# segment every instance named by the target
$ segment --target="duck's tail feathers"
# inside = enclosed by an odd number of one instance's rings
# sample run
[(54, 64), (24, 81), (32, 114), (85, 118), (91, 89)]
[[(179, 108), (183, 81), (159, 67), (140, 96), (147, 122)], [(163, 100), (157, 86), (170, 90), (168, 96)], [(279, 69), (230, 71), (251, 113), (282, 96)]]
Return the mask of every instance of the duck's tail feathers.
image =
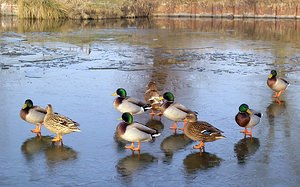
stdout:
[(218, 139), (227, 138), (225, 136), (221, 135), (217, 136), (216, 135), (216, 139)]
[(143, 110), (146, 111), (152, 109), (152, 106), (149, 104), (145, 104), (147, 105), (142, 106)]
[(150, 135), (155, 138), (156, 137), (160, 136), (160, 133), (158, 133)]
[(263, 114), (259, 112), (254, 114), (254, 115), (258, 116), (260, 119), (263, 115)]

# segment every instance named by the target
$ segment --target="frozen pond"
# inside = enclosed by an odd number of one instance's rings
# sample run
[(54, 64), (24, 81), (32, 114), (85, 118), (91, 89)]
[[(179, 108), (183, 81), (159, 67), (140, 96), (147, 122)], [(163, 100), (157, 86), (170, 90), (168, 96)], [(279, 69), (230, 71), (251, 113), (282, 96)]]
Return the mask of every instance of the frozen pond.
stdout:
[[(252, 20), (166, 19), (89, 22), (48, 22), (8, 20), (0, 19), (0, 129), (0, 186), (168, 186), (221, 186), (298, 186), (300, 181), (300, 143), (299, 139), (300, 127), (300, 116), (298, 112), (300, 108), (300, 22), (293, 20)], [(173, 134), (169, 128), (173, 123), (163, 117), (161, 122), (150, 119), (149, 114), (137, 115), (134, 119), (158, 129), (162, 134), (153, 142), (143, 143), (140, 157), (123, 148), (125, 144), (115, 137), (115, 129), (121, 114), (112, 107), (114, 98), (110, 95), (119, 87), (125, 88), (130, 96), (142, 99), (147, 83), (152, 80), (156, 81), (161, 92), (170, 91), (174, 93), (175, 100), (198, 112), (201, 120), (207, 121), (224, 131), (225, 139), (206, 144), (206, 152), (200, 158), (199, 151), (192, 148), (197, 142), (191, 142), (181, 134)], [(80, 123), (82, 132), (69, 134), (63, 137), (64, 147), (51, 146), (52, 133), (43, 127), (41, 140), (29, 131), (35, 127), (20, 119), (19, 111), (27, 98), (31, 98), (35, 104), (45, 107), (50, 102), (55, 111), (66, 115)], [(241, 128), (235, 123), (234, 118), (241, 103), (247, 103), (250, 107), (262, 112), (263, 116), (259, 125), (254, 128), (252, 140), (244, 138), (240, 132)], [(281, 97), (282, 101), (280, 105), (272, 99), (272, 92), (266, 85), (267, 76), (273, 68), (292, 84)]]

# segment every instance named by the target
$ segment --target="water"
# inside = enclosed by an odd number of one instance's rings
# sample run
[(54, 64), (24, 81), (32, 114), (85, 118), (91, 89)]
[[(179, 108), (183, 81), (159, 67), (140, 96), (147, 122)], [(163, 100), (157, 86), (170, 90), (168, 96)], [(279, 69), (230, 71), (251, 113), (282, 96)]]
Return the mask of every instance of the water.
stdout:
[[(300, 170), (299, 164), (300, 156), (298, 135), (300, 131), (299, 120), (300, 62), (299, 21), (291, 20), (243, 20), (177, 19), (130, 20), (122, 21), (112, 20), (100, 22), (78, 22), (22, 21), (2, 19), (0, 46), (0, 93), (1, 99), (0, 112), (0, 186), (104, 186), (197, 186), (201, 185), (218, 186), (298, 186)], [(174, 135), (169, 128), (173, 122), (163, 118), (161, 122), (150, 119), (148, 114), (136, 116), (135, 120), (146, 124), (159, 130), (162, 134), (153, 142), (143, 143), (140, 157), (123, 148), (126, 143), (114, 136), (120, 114), (111, 106), (114, 99), (111, 95), (118, 87), (124, 87), (131, 96), (142, 99), (147, 83), (151, 80), (156, 81), (161, 92), (172, 91), (175, 96), (175, 100), (198, 112), (201, 120), (207, 121), (224, 131), (226, 138), (206, 144), (206, 153), (200, 157), (198, 152), (192, 148), (196, 143), (187, 139), (181, 134)], [(19, 119), (19, 111), (26, 98), (31, 98), (35, 104), (45, 106), (50, 102), (53, 106), (54, 110), (67, 116), (80, 123), (82, 132), (64, 136), (64, 147), (51, 146), (50, 140), (54, 135), (43, 127), (41, 140), (37, 138), (29, 131), (35, 127)], [(259, 125), (254, 128), (253, 139), (244, 139), (234, 118), (241, 103), (247, 103), (250, 107), (262, 112), (263, 117)], [(282, 102), (279, 106), (272, 98), (272, 92), (266, 85), (266, 79), (271, 69), (275, 69), (292, 84), (282, 96)]]

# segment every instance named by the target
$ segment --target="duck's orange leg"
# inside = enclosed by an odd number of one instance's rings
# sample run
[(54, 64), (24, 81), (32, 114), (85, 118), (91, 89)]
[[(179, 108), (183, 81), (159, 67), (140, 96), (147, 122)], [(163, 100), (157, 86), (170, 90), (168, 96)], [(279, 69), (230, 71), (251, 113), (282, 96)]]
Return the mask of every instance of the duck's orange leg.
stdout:
[(282, 90), (278, 92), (277, 97), (279, 98), (284, 91), (285, 90)]
[(152, 119), (156, 114), (152, 108), (150, 113), (149, 113), (151, 116)]
[(60, 143), (58, 144), (62, 145), (62, 136), (58, 134), (56, 134), (58, 135), (51, 140), (51, 141), (55, 143)]
[(251, 137), (252, 137), (252, 129), (251, 127), (249, 132), (245, 126), (245, 130), (239, 132), (246, 134), (245, 135), (245, 136), (248, 135)]
[(184, 128), (187, 122), (187, 121), (186, 117), (183, 122), (183, 127), (181, 128), (179, 128), (179, 130), (184, 131)]
[(138, 143), (138, 147), (134, 148), (132, 148), (132, 151), (140, 151), (141, 144), (140, 140)]
[(201, 140), (199, 144), (194, 146), (194, 147), (192, 148), (197, 149), (203, 150), (203, 149), (205, 145), (203, 141), (202, 142)]
[(125, 146), (126, 149), (131, 149), (131, 151), (134, 147), (134, 142), (132, 142), (130, 146)]
[(37, 125), (36, 123), (36, 128), (31, 130), (32, 133), (38, 133), (36, 134), (40, 133), (41, 128), (42, 124), (38, 123)]

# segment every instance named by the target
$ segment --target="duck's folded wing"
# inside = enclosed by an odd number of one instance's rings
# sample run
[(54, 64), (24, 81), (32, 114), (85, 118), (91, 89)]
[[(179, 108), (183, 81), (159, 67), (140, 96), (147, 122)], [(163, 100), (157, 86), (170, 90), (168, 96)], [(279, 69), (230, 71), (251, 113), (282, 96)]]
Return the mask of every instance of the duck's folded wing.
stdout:
[(183, 105), (178, 103), (174, 103), (174, 106), (178, 109), (186, 113), (192, 112), (194, 111), (192, 111)]
[(33, 109), (38, 112), (46, 114), (47, 112), (45, 109), (39, 106), (34, 106)]
[(278, 78), (280, 79), (284, 82), (289, 85), (290, 83), (288, 81), (281, 77)]
[(135, 128), (148, 134), (156, 134), (157, 132), (157, 130), (149, 128), (150, 127), (146, 127), (146, 126), (136, 122), (134, 123), (129, 126), (134, 127), (135, 127)]
[(127, 101), (139, 106), (141, 106), (141, 107), (146, 105), (147, 104), (139, 100), (132, 97), (128, 97), (127, 100)]
[(217, 134), (221, 133), (225, 133), (224, 132), (212, 125), (206, 122), (202, 122), (203, 128), (204, 126), (203, 130), (205, 130), (201, 133), (205, 132), (206, 133), (212, 134), (217, 133)]

